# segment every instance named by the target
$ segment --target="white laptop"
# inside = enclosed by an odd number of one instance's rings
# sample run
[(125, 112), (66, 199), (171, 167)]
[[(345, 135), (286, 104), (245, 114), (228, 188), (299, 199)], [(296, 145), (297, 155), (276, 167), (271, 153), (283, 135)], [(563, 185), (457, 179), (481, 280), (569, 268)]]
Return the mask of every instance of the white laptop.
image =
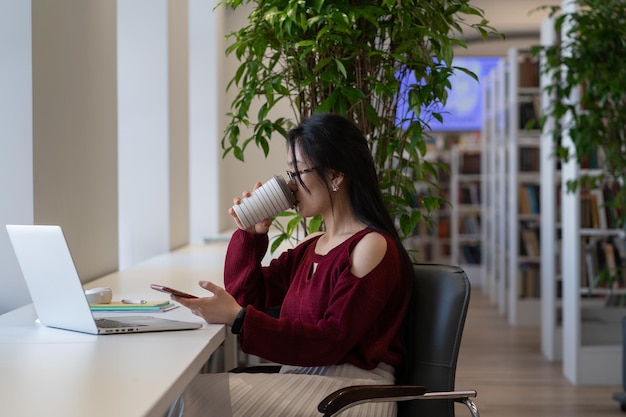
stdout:
[(119, 334), (135, 332), (146, 332), (196, 329), (203, 326), (198, 323), (186, 322), (140, 315), (132, 316), (94, 318), (89, 305), (63, 233), (60, 226), (22, 225), (7, 225), (6, 227), (40, 322), (46, 326), (93, 334)]

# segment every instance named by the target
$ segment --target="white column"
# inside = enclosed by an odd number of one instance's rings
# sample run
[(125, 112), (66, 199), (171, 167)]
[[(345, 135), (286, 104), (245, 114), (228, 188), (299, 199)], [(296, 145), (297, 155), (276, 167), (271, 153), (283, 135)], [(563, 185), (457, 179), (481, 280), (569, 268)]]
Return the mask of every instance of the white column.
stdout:
[(221, 156), (220, 142), (222, 137), (220, 127), (221, 115), (228, 111), (225, 104), (218, 106), (218, 99), (224, 96), (225, 84), (220, 82), (220, 63), (226, 58), (222, 39), (224, 35), (222, 22), (225, 6), (221, 6), (214, 10), (215, 0), (189, 0), (189, 171), (190, 216), (189, 223), (189, 233), (190, 243), (197, 244), (217, 235), (219, 230), (219, 168)]
[(0, 54), (2, 61), (0, 68), (0, 263), (2, 270), (0, 277), (0, 314), (6, 312), (30, 302), (30, 298), (12, 249), (4, 225), (13, 223), (20, 224), (33, 224), (33, 171), (32, 152), (33, 146), (32, 115), (32, 66), (31, 1), (0, 0)]
[[(569, 180), (577, 180), (579, 175), (577, 162), (575, 158), (571, 158), (568, 162), (561, 165), (562, 184), (561, 195), (561, 218), (562, 230), (561, 267), (563, 283), (563, 313), (563, 371), (568, 380), (574, 384), (578, 384), (580, 375), (579, 355), (581, 337), (580, 326), (580, 281), (581, 271), (579, 258), (580, 250), (580, 220), (579, 189), (574, 192), (568, 192), (566, 185)], [(570, 112), (563, 117), (562, 126), (562, 145), (570, 150), (574, 150), (569, 131), (573, 116)], [(570, 54), (568, 32), (572, 26), (568, 19), (563, 25), (561, 32), (563, 43), (563, 54)], [(562, 7), (564, 13), (571, 14), (577, 10), (576, 0), (564, 0)], [(573, 89), (569, 101), (575, 103), (579, 99), (577, 90)], [(566, 79), (565, 73), (562, 79)]]
[(117, 18), (118, 130), (119, 242), (119, 267), (122, 269), (169, 250), (169, 166), (168, 60), (168, 29), (167, 0), (118, 0), (117, 5)]
[[(553, 132), (555, 125), (553, 118), (548, 118), (542, 129), (540, 150), (541, 156), (541, 197), (541, 234), (540, 238), (541, 246), (541, 341), (542, 351), (545, 357), (551, 361), (561, 360), (562, 354), (558, 348), (561, 340), (557, 317), (556, 270), (557, 272), (556, 257), (557, 251), (556, 244), (557, 240), (556, 229), (557, 216), (556, 211), (556, 164), (553, 156), (554, 148)], [(541, 45), (546, 47), (553, 45), (555, 41), (554, 26), (554, 19), (548, 18), (542, 22), (541, 31)], [(544, 89), (551, 81), (551, 75), (541, 72), (541, 97), (542, 109), (541, 114), (545, 114), (549, 107), (551, 96)]]

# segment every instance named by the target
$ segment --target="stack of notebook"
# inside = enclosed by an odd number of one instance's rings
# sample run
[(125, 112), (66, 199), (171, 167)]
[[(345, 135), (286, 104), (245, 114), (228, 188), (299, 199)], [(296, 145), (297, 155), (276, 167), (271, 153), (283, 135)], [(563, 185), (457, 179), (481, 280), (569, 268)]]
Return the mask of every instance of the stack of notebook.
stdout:
[(116, 301), (106, 304), (91, 304), (90, 307), (92, 311), (121, 312), (134, 312), (138, 311), (149, 312), (164, 312), (175, 308), (178, 306), (166, 300), (164, 301), (147, 301), (132, 303), (134, 302)]

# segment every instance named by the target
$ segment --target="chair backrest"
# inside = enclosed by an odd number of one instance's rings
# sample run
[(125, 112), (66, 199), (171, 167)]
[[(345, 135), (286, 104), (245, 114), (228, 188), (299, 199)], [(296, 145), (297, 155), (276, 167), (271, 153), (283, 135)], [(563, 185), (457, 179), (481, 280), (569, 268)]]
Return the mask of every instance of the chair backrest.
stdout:
[[(453, 391), (455, 387), (455, 377), (458, 355), (470, 297), (470, 283), (464, 271), (460, 268), (455, 266), (432, 264), (415, 264), (411, 300), (408, 312), (404, 336), (408, 351), (407, 368), (400, 370), (398, 383), (426, 386), (427, 392), (442, 391)], [(399, 402), (398, 417), (416, 416), (454, 417), (454, 400), (420, 400)]]

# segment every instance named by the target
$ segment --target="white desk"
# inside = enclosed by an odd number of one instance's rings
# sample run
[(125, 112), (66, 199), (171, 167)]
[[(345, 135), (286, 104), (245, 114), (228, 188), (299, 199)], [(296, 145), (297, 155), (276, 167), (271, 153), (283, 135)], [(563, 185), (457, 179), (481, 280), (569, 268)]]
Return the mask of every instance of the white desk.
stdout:
[[(226, 338), (225, 325), (204, 325), (201, 329), (189, 331), (97, 336), (49, 328), (35, 324), (36, 315), (32, 304), (0, 316), (0, 415), (20, 417), (42, 416), (87, 417), (119, 417), (162, 416), (168, 407)], [(124, 298), (167, 299), (167, 295), (149, 289), (149, 283), (159, 283), (172, 286), (201, 296), (203, 290), (196, 285), (199, 280), (210, 280), (222, 285), (225, 243), (215, 243), (207, 246), (189, 247), (150, 260), (127, 270), (111, 274), (86, 284), (86, 288), (109, 286), (113, 289), (114, 301)], [(155, 316), (200, 322), (204, 321), (182, 306), (166, 313), (155, 313)]]

